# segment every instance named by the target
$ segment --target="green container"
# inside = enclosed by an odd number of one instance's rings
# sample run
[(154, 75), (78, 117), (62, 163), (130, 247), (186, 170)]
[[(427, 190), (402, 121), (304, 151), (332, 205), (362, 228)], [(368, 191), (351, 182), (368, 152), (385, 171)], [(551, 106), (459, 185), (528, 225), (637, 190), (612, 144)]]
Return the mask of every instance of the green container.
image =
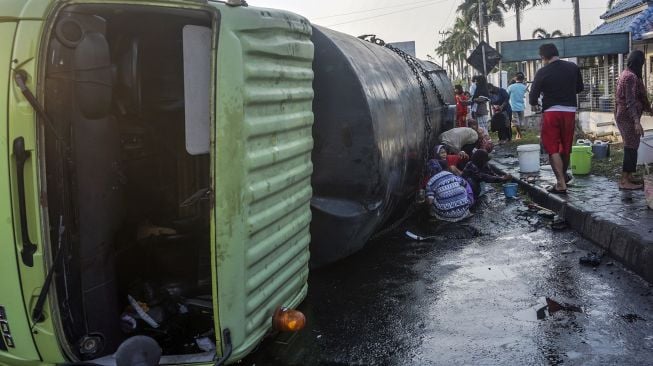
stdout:
[(582, 175), (589, 174), (591, 170), (591, 160), (593, 155), (591, 146), (579, 145), (572, 147), (572, 150), (570, 163), (573, 174)]

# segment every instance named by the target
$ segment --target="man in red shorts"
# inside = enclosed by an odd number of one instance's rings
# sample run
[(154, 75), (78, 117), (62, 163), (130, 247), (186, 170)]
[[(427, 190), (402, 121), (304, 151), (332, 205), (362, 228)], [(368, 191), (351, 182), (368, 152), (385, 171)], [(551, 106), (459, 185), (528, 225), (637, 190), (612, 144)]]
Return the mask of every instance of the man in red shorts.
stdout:
[(545, 66), (538, 70), (533, 81), (529, 95), (530, 106), (537, 106), (540, 95), (542, 95), (542, 109), (543, 113), (541, 129), (541, 140), (545, 150), (549, 155), (549, 159), (557, 180), (557, 184), (549, 189), (550, 193), (565, 194), (567, 189), (567, 183), (573, 178), (567, 172), (569, 164), (571, 149), (573, 143), (577, 103), (577, 94), (583, 91), (583, 83), (580, 70), (576, 64), (559, 59), (559, 53), (557, 48), (553, 43), (540, 45), (539, 54)]

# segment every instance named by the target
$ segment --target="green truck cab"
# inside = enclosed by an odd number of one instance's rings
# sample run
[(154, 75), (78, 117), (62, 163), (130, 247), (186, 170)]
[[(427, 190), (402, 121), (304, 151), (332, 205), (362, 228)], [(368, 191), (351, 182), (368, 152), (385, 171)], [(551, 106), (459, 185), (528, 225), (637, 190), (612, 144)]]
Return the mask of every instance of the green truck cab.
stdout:
[(160, 364), (210, 364), (241, 360), (272, 330), (273, 317), (299, 305), (307, 291), (311, 186), (313, 48), (310, 23), (305, 18), (283, 11), (196, 0), (131, 1), (127, 0), (3, 0), (0, 4), (0, 179), (0, 365), (43, 365), (89, 363), (113, 365), (130, 356), (127, 341), (140, 334), (155, 339), (162, 354)]

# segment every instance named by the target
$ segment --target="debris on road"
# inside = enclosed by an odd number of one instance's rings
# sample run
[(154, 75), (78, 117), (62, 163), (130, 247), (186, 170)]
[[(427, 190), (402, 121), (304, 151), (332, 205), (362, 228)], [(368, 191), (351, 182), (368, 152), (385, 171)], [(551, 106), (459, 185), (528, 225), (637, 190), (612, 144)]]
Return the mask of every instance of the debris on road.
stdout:
[(642, 321), (646, 321), (645, 319), (638, 315), (637, 314), (629, 313), (630, 314), (625, 314), (621, 315), (622, 318), (627, 321), (631, 323), (637, 321), (641, 320)]
[(586, 256), (579, 258), (579, 264), (588, 266), (592, 266), (595, 267), (600, 265), (602, 257), (602, 255), (598, 255), (595, 253), (589, 253)]
[(547, 306), (549, 314), (551, 314), (562, 310), (567, 311), (574, 312), (578, 312), (582, 313), (583, 311), (579, 306), (565, 302), (563, 302), (560, 300), (555, 300), (549, 297), (546, 297)]

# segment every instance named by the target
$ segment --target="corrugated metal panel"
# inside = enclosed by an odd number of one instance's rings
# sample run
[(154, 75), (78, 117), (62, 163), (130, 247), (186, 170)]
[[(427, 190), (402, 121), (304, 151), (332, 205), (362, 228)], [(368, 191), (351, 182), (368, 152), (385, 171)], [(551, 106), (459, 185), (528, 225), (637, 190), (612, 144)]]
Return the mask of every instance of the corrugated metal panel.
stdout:
[[(307, 288), (309, 249), (310, 199), (312, 195), (310, 180), (312, 171), (311, 154), (312, 149), (313, 49), (310, 24), (303, 18), (277, 10), (242, 8), (225, 10), (222, 15), (224, 31), (220, 33), (221, 44), (219, 52), (220, 72), (229, 72), (218, 86), (224, 105), (218, 108), (216, 195), (218, 285), (220, 326), (231, 330), (234, 346), (234, 359), (239, 358), (253, 348), (270, 329), (272, 313), (280, 306), (296, 306), (305, 296)], [(239, 60), (234, 60), (234, 56), (220, 55), (223, 45), (226, 53), (240, 50)], [(230, 42), (239, 47), (228, 47)]]
[(592, 31), (591, 30), (590, 35), (629, 32), (632, 21), (636, 18), (638, 14), (634, 14), (611, 22), (607, 22), (600, 25)]
[(627, 11), (650, 1), (646, 0), (622, 0), (617, 2), (613, 7), (600, 16), (601, 19), (605, 19), (616, 15), (623, 12)]

